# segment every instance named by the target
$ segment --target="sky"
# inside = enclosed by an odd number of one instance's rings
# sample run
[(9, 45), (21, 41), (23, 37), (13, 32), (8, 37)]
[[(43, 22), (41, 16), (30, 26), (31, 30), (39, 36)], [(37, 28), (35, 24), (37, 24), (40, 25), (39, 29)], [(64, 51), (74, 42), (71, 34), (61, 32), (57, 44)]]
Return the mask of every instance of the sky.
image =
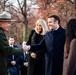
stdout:
[[(18, 7), (18, 5), (17, 0), (8, 0), (12, 3), (13, 3), (14, 6)], [(30, 4), (30, 0), (27, 0), (27, 4), (29, 5)], [(19, 2), (23, 1), (25, 0), (19, 0)]]
[[(14, 6), (18, 7), (18, 3), (17, 0), (8, 0), (12, 3), (13, 3)], [(32, 1), (35, 1), (36, 0), (27, 0), (27, 3), (25, 3), (29, 6), (31, 4), (31, 1), (34, 2)], [(35, 5), (32, 5), (31, 8), (37, 8), (39, 6)], [(25, 0), (19, 0), (19, 2), (23, 1)]]
[[(18, 7), (18, 5), (17, 0), (8, 0), (12, 3), (13, 3), (14, 6)], [(18, 0), (20, 1), (22, 0)]]

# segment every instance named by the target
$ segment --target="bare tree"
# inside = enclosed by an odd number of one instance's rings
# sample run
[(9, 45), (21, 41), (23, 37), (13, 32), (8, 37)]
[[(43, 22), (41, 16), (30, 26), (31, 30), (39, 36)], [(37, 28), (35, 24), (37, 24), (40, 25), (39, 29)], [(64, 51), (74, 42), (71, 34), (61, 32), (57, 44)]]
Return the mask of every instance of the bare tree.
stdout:
[[(28, 25), (28, 21), (30, 18), (30, 14), (33, 15), (31, 10), (32, 8), (31, 9), (32, 5), (33, 5), (37, 4), (35, 2), (35, 0), (16, 0), (18, 4), (17, 6), (13, 5), (13, 1), (11, 2), (8, 0), (0, 0), (0, 8), (2, 11), (6, 10), (4, 11), (8, 11), (12, 14), (12, 18), (16, 20), (18, 22), (16, 22), (12, 24), (21, 23), (23, 24), (23, 40), (27, 40), (27, 31)], [(30, 3), (30, 5), (26, 2), (29, 1)], [(9, 33), (11, 34), (13, 32), (10, 31)], [(29, 12), (29, 13), (28, 14), (28, 12)]]

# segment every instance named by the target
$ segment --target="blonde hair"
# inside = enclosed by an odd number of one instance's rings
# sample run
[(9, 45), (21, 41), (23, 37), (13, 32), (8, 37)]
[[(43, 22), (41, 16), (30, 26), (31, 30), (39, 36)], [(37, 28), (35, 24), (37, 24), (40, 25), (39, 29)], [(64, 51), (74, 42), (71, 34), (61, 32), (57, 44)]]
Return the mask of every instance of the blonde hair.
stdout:
[[(48, 30), (47, 24), (46, 24), (45, 20), (41, 19), (39, 19), (38, 21), (37, 19), (36, 26), (39, 22), (41, 24), (42, 28), (41, 36), (42, 35), (46, 35), (45, 34)], [(39, 33), (36, 28), (35, 26), (35, 30), (39, 35)]]

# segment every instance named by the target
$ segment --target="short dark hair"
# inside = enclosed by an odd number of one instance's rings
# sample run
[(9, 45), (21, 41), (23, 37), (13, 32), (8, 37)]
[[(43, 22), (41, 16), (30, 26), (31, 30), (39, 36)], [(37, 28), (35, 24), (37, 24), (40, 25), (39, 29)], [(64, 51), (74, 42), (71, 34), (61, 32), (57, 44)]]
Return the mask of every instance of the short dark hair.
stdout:
[(58, 24), (60, 24), (60, 20), (59, 16), (55, 15), (50, 15), (52, 16), (48, 16), (48, 18), (52, 18), (52, 17), (56, 20), (58, 20)]
[(15, 39), (13, 36), (10, 36), (8, 39), (12, 38)]
[(11, 38), (15, 38), (12, 36), (8, 37)]

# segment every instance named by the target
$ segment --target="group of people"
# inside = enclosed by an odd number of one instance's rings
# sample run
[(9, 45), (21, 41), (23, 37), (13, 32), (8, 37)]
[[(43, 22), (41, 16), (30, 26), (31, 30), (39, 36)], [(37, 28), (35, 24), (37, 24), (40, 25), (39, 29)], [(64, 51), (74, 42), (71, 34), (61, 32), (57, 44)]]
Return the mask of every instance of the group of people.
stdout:
[[(27, 53), (25, 52), (24, 51), (22, 55), (13, 55), (15, 54), (11, 55), (8, 55), (7, 58), (7, 65), (8, 75), (27, 75), (27, 71), (28, 63), (26, 55), (27, 57)], [(10, 47), (15, 48), (21, 48), (21, 45), (16, 44), (15, 42), (15, 38), (11, 36), (10, 36), (8, 40), (9, 44)], [(24, 44), (24, 43), (23, 42), (23, 44)]]
[[(76, 18), (74, 18), (68, 21), (68, 22), (65, 29), (61, 27), (60, 22), (60, 18), (56, 15), (52, 15), (48, 17), (47, 25), (46, 23), (43, 19), (39, 19), (36, 23), (35, 27), (31, 32), (30, 34), (27, 42), (22, 42), (26, 44), (21, 45), (23, 46), (18, 48), (13, 47), (13, 48), (9, 46), (8, 41), (7, 43), (8, 39), (7, 41), (6, 36), (4, 32), (4, 31), (8, 31), (8, 28), (11, 24), (11, 15), (9, 13), (5, 12), (4, 11), (1, 15), (0, 13), (0, 62), (1, 60), (0, 65), (0, 75), (7, 75), (7, 63), (6, 59), (8, 55), (13, 55), (11, 56), (17, 55), (21, 55), (25, 53), (27, 53), (27, 60), (28, 62), (27, 75), (76, 75), (76, 59), (75, 61), (76, 53), (75, 49), (76, 41)], [(11, 61), (14, 61), (10, 63), (15, 64), (18, 62), (13, 60)], [(23, 65), (27, 65), (26, 63), (23, 63)], [(64, 59), (64, 55), (66, 54), (66, 56)], [(66, 62), (65, 60), (66, 58)], [(14, 58), (15, 60), (15, 57)], [(23, 72), (23, 69), (22, 70)], [(25, 72), (24, 73), (25, 75)]]
[[(35, 53), (36, 55), (36, 60), (38, 57), (37, 53), (40, 52), (39, 54), (42, 53), (40, 54), (44, 53), (41, 51), (44, 51), (45, 57), (45, 62), (44, 60), (45, 66), (44, 65), (45, 69), (45, 75), (62, 75), (63, 60), (64, 47), (65, 41), (65, 30), (59, 25), (60, 23), (60, 18), (56, 15), (51, 15), (53, 16), (49, 16), (48, 19), (48, 26), (47, 26), (49, 30), (47, 31), (43, 38), (40, 42), (41, 43), (35, 44), (33, 44), (26, 46), (26, 50), (30, 50), (27, 52), (31, 52), (30, 51)], [(37, 70), (39, 73), (38, 74), (38, 75), (42, 75), (43, 74), (39, 74), (40, 72), (41, 71)], [(44, 62), (41, 62), (39, 59), (39, 63), (40, 62), (42, 63)], [(37, 73), (35, 70), (36, 74), (34, 75), (37, 75)], [(39, 55), (41, 59), (42, 54), (41, 57), (40, 55)], [(44, 70), (44, 68), (41, 69)], [(28, 65), (29, 66), (30, 68), (30, 65)], [(38, 61), (36, 62), (38, 63)], [(32, 64), (33, 64), (32, 62), (31, 66)]]
[[(34, 40), (31, 38), (33, 34), (33, 30), (29, 38), (30, 39), (29, 43), (30, 42), (29, 44), (26, 44), (26, 51), (31, 52), (31, 54), (30, 55), (33, 60), (30, 60), (28, 67), (29, 67), (28, 70), (29, 68), (32, 72), (32, 74), (29, 70), (28, 73), (28, 75), (72, 75), (76, 75), (76, 66), (75, 68), (76, 62), (75, 63), (76, 59), (75, 61), (76, 54), (75, 50), (76, 46), (75, 48), (76, 42), (76, 18), (70, 19), (67, 24), (65, 29), (63, 29), (60, 25), (60, 18), (56, 15), (52, 15), (48, 17), (48, 24), (46, 28), (48, 27), (48, 30), (43, 37), (42, 40), (37, 43), (35, 43), (36, 39), (37, 39), (38, 42), (38, 38), (39, 40), (38, 35), (37, 37), (35, 33), (34, 36), (35, 36), (34, 38), (37, 38), (35, 39)], [(38, 67), (39, 65), (39, 69), (37, 66), (36, 61), (37, 63), (41, 62), (43, 64), (44, 62), (45, 66), (43, 68), (39, 63)], [(41, 58), (42, 56), (44, 57), (45, 55), (45, 59), (44, 61), (41, 61), (39, 60), (38, 59), (40, 56), (41, 60), (43, 60), (44, 58)], [(34, 68), (35, 65), (36, 63), (37, 71), (36, 70), (35, 66)], [(45, 74), (43, 71), (45, 67)], [(31, 42), (33, 41), (34, 43)], [(32, 64), (32, 69), (31, 67)], [(41, 71), (39, 70), (42, 69)], [(26, 42), (28, 43), (28, 41)], [(39, 51), (39, 55), (38, 54)], [(33, 63), (31, 63), (32, 61)], [(35, 29), (34, 30), (35, 32)], [(43, 55), (44, 53), (44, 56)], [(33, 61), (34, 59), (34, 62)], [(41, 69), (40, 67), (41, 66)], [(35, 71), (35, 74), (34, 73)]]

